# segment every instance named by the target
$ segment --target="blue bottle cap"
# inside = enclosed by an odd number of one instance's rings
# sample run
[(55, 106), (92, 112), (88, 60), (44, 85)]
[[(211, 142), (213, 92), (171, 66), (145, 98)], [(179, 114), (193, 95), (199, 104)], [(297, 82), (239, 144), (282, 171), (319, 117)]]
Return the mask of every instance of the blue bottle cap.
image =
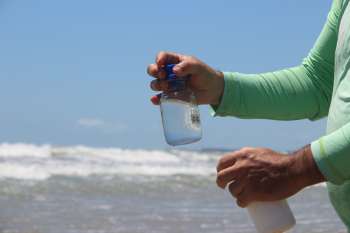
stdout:
[(185, 89), (186, 84), (184, 79), (182, 78), (177, 77), (173, 70), (176, 64), (169, 64), (165, 65), (164, 69), (166, 73), (166, 80), (168, 80), (169, 88), (172, 91), (177, 91)]
[(176, 76), (173, 70), (173, 68), (174, 68), (176, 64), (167, 64), (164, 69), (165, 69), (166, 75), (166, 79), (168, 80), (172, 80), (176, 78)]

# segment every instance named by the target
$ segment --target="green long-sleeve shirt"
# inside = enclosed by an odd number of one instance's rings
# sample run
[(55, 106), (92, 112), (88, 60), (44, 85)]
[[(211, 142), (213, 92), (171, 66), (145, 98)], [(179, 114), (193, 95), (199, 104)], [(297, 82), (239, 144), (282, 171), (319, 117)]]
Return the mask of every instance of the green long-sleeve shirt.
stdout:
[(241, 118), (257, 118), (283, 120), (309, 119), (315, 120), (328, 115), (327, 129), (326, 136), (312, 142), (311, 147), (314, 158), (320, 170), (328, 181), (327, 185), (331, 201), (338, 214), (350, 231), (350, 7), (349, 0), (334, 0), (326, 23), (316, 43), (307, 57), (300, 66), (275, 72), (260, 74), (224, 73), (225, 87), (220, 105), (213, 108), (215, 115), (224, 116), (235, 116)]

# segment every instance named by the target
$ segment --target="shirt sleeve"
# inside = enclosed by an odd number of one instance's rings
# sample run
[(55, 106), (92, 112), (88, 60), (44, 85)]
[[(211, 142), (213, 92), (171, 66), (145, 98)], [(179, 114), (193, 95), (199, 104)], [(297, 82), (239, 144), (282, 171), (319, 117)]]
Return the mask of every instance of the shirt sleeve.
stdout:
[(315, 161), (319, 169), (325, 177), (327, 181), (336, 184), (341, 184), (350, 179), (349, 159), (350, 149), (350, 123), (348, 123), (332, 133), (325, 136), (311, 143), (311, 150)]
[(341, 6), (341, 0), (334, 0), (325, 25), (317, 41), (307, 57), (300, 66), (274, 72), (259, 74), (245, 74), (234, 72), (224, 72), (225, 87), (219, 106), (212, 106), (212, 111), (214, 116), (233, 116), (241, 118), (253, 118), (283, 120), (294, 120), (307, 118), (313, 120), (321, 118), (328, 114), (332, 91), (334, 70), (334, 60)]

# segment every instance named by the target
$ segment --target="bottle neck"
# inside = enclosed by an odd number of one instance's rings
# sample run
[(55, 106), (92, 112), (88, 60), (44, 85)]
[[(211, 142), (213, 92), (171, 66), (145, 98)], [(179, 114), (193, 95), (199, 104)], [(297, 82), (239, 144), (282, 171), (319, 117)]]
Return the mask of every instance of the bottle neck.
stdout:
[(182, 91), (187, 89), (187, 87), (186, 80), (180, 78), (176, 78), (178, 79), (168, 80), (168, 88), (170, 92)]

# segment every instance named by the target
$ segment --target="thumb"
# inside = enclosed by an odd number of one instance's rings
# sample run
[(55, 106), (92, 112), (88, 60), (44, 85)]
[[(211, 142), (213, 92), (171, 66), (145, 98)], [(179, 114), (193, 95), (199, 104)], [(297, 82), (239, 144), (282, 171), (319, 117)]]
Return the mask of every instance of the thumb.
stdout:
[(174, 73), (179, 77), (184, 77), (190, 75), (196, 74), (199, 71), (200, 65), (190, 60), (185, 60), (177, 64), (176, 65), (173, 69)]

